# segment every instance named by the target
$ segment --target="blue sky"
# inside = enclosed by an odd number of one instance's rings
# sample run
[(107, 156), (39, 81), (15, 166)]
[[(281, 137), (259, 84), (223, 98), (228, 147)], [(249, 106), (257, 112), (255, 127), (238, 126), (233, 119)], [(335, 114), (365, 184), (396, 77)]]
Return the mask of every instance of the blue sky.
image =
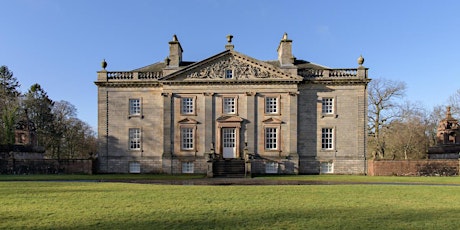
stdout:
[(163, 1), (143, 0), (127, 1), (105, 0), (0, 0), (0, 65), (7, 65), (22, 85), (20, 90), (24, 92), (34, 83), (39, 83), (53, 100), (66, 100), (77, 107), (79, 118), (92, 126), (97, 127), (97, 89), (94, 83), (102, 59), (107, 59), (109, 71), (130, 70), (163, 60), (168, 54), (168, 43), (176, 33), (184, 50), (183, 59), (189, 61), (199, 61), (224, 50), (227, 34), (234, 35), (233, 43), (237, 51), (261, 60), (276, 60), (276, 48), (285, 31), (293, 41), (293, 54), (298, 58), (334, 68), (357, 68), (356, 60), (362, 53), (371, 78), (384, 78), (407, 82), (407, 99), (422, 104), (429, 110), (435, 105), (444, 105), (450, 95), (460, 88), (459, 80), (460, 72), (460, 1), (455, 0), (353, 1), (318, 1), (262, 0), (258, 1), (240, 0), (189, 0)]

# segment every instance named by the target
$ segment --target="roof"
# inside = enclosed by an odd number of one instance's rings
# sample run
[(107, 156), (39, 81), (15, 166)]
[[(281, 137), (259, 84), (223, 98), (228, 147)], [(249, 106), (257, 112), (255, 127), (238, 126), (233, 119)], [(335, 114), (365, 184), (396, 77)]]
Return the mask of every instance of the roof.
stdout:
[[(158, 72), (163, 70), (166, 66), (167, 65), (163, 62), (159, 62), (139, 68), (133, 70), (131, 71), (138, 72)], [(303, 60), (296, 60), (294, 64), (294, 65), (298, 67), (298, 69), (331, 69), (328, 67), (324, 66), (307, 61)], [(267, 61), (261, 61), (263, 62), (272, 65), (272, 66), (280, 68), (280, 64), (278, 60), (271, 60)], [(185, 67), (193, 64), (198, 62), (190, 61), (182, 61), (180, 65), (181, 67)]]
[[(298, 69), (329, 69), (331, 68), (321, 65), (317, 64), (304, 60), (295, 60), (294, 65), (298, 67)], [(272, 60), (268, 61), (262, 61), (268, 64), (272, 65), (279, 68), (280, 66), (281, 68), (280, 62), (277, 60)]]
[[(166, 66), (167, 65), (163, 62), (159, 62), (149, 65), (137, 69), (131, 70), (134, 72), (159, 72), (163, 70)], [(196, 62), (188, 61), (184, 61), (179, 64), (181, 65), (179, 66), (184, 67), (192, 64)]]

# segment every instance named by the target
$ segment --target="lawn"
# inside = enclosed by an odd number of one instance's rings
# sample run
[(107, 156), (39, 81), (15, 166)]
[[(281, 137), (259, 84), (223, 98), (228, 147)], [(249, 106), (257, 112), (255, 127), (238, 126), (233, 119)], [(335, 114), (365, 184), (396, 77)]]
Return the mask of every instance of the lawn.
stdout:
[(0, 229), (327, 229), (460, 229), (460, 205), (460, 187), (447, 185), (324, 185), (268, 186), (194, 186), (85, 182), (62, 182), (2, 181), (0, 185)]
[[(289, 180), (307, 181), (316, 182), (329, 182), (352, 183), (393, 183), (428, 184), (455, 184), (460, 185), (460, 177), (412, 177), (382, 176), (341, 175), (275, 175), (273, 176), (259, 176), (254, 178), (254, 180), (260, 179), (273, 180), (280, 180), (284, 181)], [(74, 174), (70, 175), (60, 174), (48, 174), (46, 175), (0, 175), (0, 181), (76, 181), (80, 180), (89, 181), (103, 181), (107, 182), (151, 180), (174, 180), (178, 181), (183, 180), (198, 179), (205, 178), (205, 175), (185, 174), (179, 175), (157, 174), (98, 174), (90, 175)]]

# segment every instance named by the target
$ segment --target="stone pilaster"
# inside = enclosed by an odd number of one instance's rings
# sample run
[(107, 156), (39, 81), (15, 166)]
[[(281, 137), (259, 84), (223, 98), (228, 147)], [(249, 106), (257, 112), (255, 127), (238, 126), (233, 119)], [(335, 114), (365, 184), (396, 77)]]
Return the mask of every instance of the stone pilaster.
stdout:
[(172, 153), (172, 145), (171, 147), (172, 141), (172, 131), (173, 127), (172, 123), (173, 109), (173, 105), (172, 94), (170, 93), (162, 93), (163, 99), (163, 136), (164, 140), (163, 145), (163, 156), (169, 157)]
[(254, 153), (257, 149), (256, 137), (257, 137), (256, 133), (257, 115), (257, 105), (255, 95), (257, 94), (254, 92), (246, 92), (247, 115), (247, 120), (250, 121), (246, 123), (245, 132), (246, 133), (244, 142), (247, 142), (247, 151), (250, 153)]
[(215, 106), (213, 93), (204, 93), (204, 119), (204, 152), (208, 152), (213, 144), (215, 144), (215, 111), (214, 104)]

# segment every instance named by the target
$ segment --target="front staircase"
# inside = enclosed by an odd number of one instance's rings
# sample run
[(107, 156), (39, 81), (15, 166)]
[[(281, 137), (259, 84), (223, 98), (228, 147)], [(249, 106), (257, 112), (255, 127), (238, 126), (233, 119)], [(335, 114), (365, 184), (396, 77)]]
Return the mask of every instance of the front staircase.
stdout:
[(240, 178), (245, 177), (245, 161), (242, 159), (217, 159), (213, 161), (213, 177), (217, 177), (236, 178)]

